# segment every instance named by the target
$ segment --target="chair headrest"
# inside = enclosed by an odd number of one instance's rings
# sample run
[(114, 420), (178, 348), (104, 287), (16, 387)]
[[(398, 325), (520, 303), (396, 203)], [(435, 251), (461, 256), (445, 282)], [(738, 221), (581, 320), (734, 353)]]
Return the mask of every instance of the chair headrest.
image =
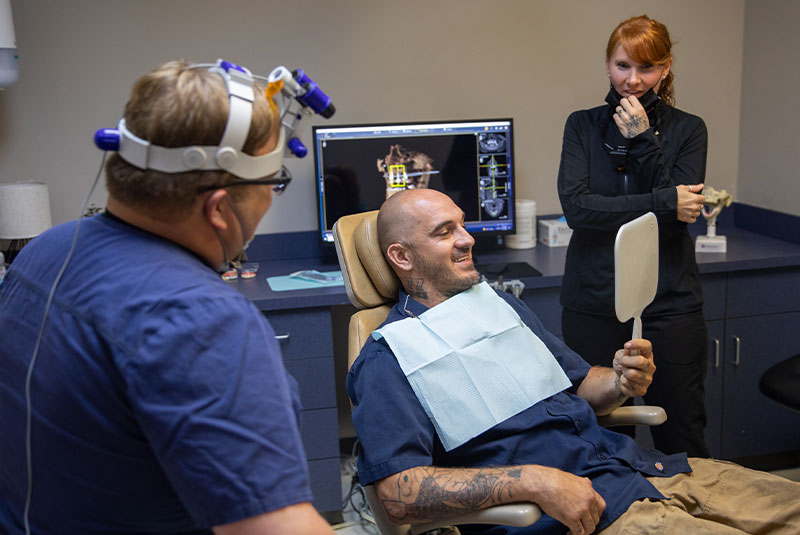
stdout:
[(378, 240), (377, 227), (378, 210), (341, 217), (334, 226), (333, 232), (336, 249), (348, 296), (353, 305), (360, 309), (371, 308), (396, 300), (400, 284), (398, 279), (381, 252)]

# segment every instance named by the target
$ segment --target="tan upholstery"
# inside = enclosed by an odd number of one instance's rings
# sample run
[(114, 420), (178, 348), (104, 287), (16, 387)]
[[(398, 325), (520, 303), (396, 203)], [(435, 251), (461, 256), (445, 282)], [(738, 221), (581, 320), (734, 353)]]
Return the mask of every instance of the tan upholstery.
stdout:
[(380, 248), (378, 238), (377, 213), (372, 212), (365, 216), (356, 228), (354, 238), (359, 259), (369, 276), (371, 282), (382, 297), (392, 300), (396, 300), (400, 284), (396, 275), (385, 258)]
[(333, 230), (336, 249), (342, 271), (348, 297), (354, 306), (360, 309), (375, 307), (395, 300), (400, 286), (399, 281), (380, 250), (377, 235), (377, 211), (373, 211), (341, 217), (335, 224)]
[(348, 369), (350, 368), (368, 339), (372, 331), (378, 328), (385, 320), (392, 307), (389, 303), (376, 308), (360, 310), (352, 315), (349, 323), (348, 344)]

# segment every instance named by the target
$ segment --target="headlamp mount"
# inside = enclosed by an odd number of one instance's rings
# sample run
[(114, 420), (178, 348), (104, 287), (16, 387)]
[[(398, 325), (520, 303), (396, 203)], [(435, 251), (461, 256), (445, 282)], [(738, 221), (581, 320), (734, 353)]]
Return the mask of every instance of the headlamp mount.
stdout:
[[(288, 107), (282, 111), (282, 120), (277, 147), (269, 153), (261, 156), (253, 156), (243, 153), (242, 148), (248, 136), (252, 118), (255, 78), (271, 82), (273, 75), (268, 78), (254, 75), (244, 67), (220, 59), (214, 64), (197, 64), (190, 68), (204, 68), (219, 75), (224, 80), (229, 99), (228, 119), (219, 146), (193, 146), (170, 148), (159, 146), (137, 136), (128, 129), (124, 119), (120, 119), (116, 128), (106, 128), (98, 130), (94, 137), (95, 144), (102, 150), (117, 151), (125, 161), (141, 169), (151, 169), (169, 174), (193, 171), (224, 170), (239, 178), (247, 180), (259, 179), (273, 174), (281, 170), (286, 144), (301, 117), (297, 113), (289, 125), (283, 118), (290, 112)], [(307, 83), (306, 87), (296, 83), (291, 87), (291, 95), (305, 107), (312, 105), (303, 103), (299, 97), (304, 97), (315, 106), (310, 109), (326, 118), (334, 114), (331, 99)], [(272, 73), (289, 71), (284, 67), (278, 67)]]

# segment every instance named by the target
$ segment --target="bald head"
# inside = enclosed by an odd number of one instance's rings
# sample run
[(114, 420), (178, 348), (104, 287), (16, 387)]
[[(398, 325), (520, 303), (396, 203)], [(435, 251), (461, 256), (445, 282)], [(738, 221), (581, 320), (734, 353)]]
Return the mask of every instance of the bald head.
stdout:
[(454, 295), (469, 288), (480, 279), (472, 261), (471, 252), (474, 240), (464, 228), (464, 212), (446, 195), (433, 189), (413, 189), (399, 192), (385, 201), (379, 212), (377, 222), (378, 238), (383, 254), (401, 281), (408, 295), (428, 306), (433, 306)]
[(414, 230), (421, 222), (421, 216), (426, 210), (432, 208), (434, 202), (448, 202), (454, 205), (448, 196), (433, 189), (411, 189), (401, 191), (388, 198), (381, 206), (377, 220), (378, 239), (381, 250), (385, 255), (389, 246), (394, 243), (400, 243), (406, 245), (411, 245), (408, 240)]

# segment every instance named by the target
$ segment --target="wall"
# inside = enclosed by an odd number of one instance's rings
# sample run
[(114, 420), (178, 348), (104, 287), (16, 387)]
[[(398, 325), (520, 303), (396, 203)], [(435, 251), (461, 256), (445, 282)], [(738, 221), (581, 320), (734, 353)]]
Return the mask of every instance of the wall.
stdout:
[(746, 4), (746, 20), (744, 40), (738, 192), (736, 201), (800, 217), (800, 182), (797, 171), (797, 158), (800, 147), (800, 109), (794, 100), (797, 88), (800, 84), (800, 71), (797, 67), (797, 59), (800, 55), (800, 33), (796, 30), (800, 24), (800, 3), (793, 0), (748, 0)]
[[(97, 128), (115, 126), (134, 79), (163, 61), (179, 57), (201, 62), (223, 57), (265, 74), (278, 64), (304, 68), (333, 98), (338, 110), (331, 123), (514, 117), (520, 196), (535, 199), (539, 213), (560, 213), (555, 186), (564, 121), (571, 111), (601, 104), (608, 88), (603, 53), (610, 30), (622, 19), (645, 12), (667, 24), (677, 44), (674, 49), (677, 105), (706, 119), (710, 134), (707, 182), (737, 194), (740, 93), (745, 0), (602, 1), (496, 0), (411, 0), (400, 2), (361, 0), (275, 2), (236, 0), (128, 0), (12, 0), (20, 60), (21, 83), (0, 94), (0, 183), (32, 178), (49, 183), (54, 224), (75, 218), (101, 160), (90, 139)], [(317, 226), (311, 158), (290, 163), (296, 180), (265, 217), (258, 232), (312, 231)], [(105, 196), (102, 186), (91, 201), (102, 206)]]

